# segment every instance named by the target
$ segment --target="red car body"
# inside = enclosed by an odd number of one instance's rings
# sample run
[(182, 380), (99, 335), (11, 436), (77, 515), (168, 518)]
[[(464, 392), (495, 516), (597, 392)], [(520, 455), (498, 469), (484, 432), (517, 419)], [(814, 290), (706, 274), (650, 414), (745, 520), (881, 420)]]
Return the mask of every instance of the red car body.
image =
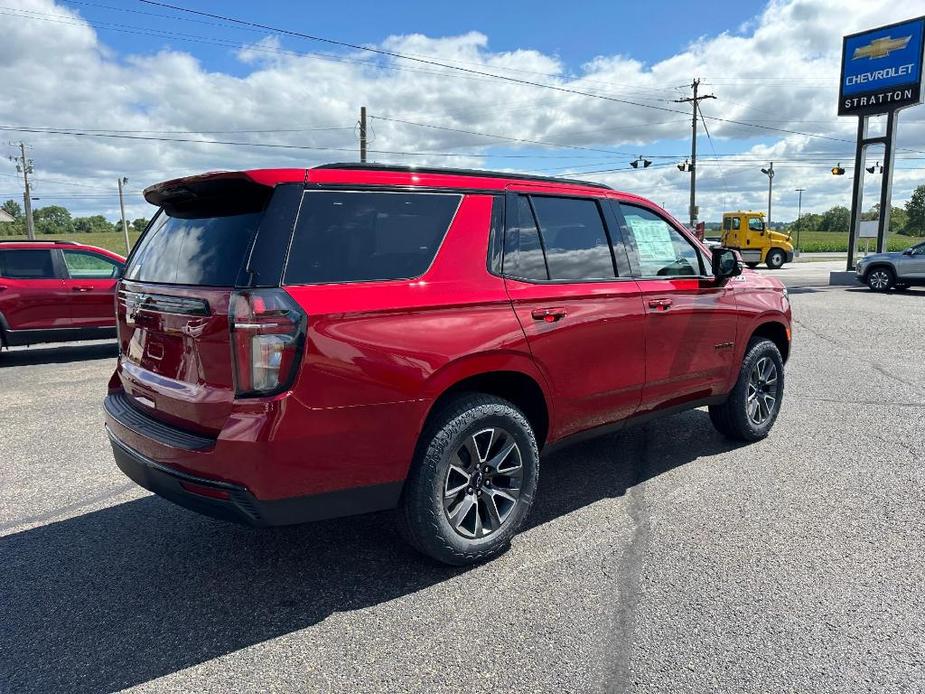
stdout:
[[(645, 199), (593, 184), (481, 173), (333, 165), (328, 167), (211, 174), (166, 182), (146, 190), (148, 201), (169, 207), (229, 186), (274, 190), (249, 254), (242, 282), (224, 288), (120, 280), (117, 308), (120, 355), (106, 402), (106, 422), (118, 465), (136, 482), (178, 503), (209, 514), (259, 525), (283, 524), (390, 508), (398, 504), (419, 437), (434, 406), (449, 394), (473, 388), (504, 395), (524, 410), (535, 428), (540, 446), (549, 446), (585, 434), (611, 431), (632, 420), (722, 401), (734, 384), (749, 337), (760, 334), (774, 340), (786, 359), (790, 342), (790, 310), (785, 288), (777, 280), (749, 271), (722, 283), (710, 276), (642, 278), (630, 272), (611, 281), (523, 281), (506, 276), (493, 264), (503, 211), (517, 193), (593, 199), (617, 233), (619, 204), (632, 204), (664, 218), (707, 259), (711, 252), (659, 207)], [(287, 253), (303, 196), (328, 191), (455, 192), (462, 197), (430, 267), (414, 278), (349, 282), (287, 283), (281, 270), (268, 282), (300, 309), (302, 322), (290, 380), (272, 395), (242, 394), (235, 303), (252, 291), (255, 266)], [(278, 233), (280, 251), (265, 251)]]
[(115, 337), (114, 291), (125, 261), (123, 257), (104, 249), (72, 241), (0, 241), (0, 344), (8, 346), (52, 342)]

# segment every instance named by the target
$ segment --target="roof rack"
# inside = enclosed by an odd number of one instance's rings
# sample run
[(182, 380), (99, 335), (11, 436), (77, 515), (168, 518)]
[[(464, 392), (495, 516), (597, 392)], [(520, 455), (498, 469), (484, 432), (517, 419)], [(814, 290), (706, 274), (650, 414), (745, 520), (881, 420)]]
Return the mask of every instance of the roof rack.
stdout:
[(391, 171), (413, 173), (443, 174), (500, 178), (553, 183), (563, 183), (587, 186), (608, 190), (613, 190), (610, 186), (602, 183), (566, 178), (473, 169), (430, 167), (420, 167), (400, 165), (376, 164), (350, 162), (348, 163), (334, 163), (321, 165), (311, 168), (318, 169), (338, 169), (384, 171)]
[(48, 243), (58, 245), (80, 245), (79, 242), (69, 240), (51, 239), (30, 239), (26, 238), (20, 239), (13, 239), (8, 238), (4, 239), (0, 239), (0, 244), (5, 243)]

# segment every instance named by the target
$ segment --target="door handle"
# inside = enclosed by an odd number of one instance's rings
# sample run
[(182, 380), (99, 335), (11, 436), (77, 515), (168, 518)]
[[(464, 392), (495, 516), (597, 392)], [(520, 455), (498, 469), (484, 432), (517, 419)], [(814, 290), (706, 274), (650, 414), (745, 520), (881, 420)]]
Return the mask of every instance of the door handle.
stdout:
[(567, 311), (563, 308), (542, 308), (538, 309), (534, 309), (531, 314), (533, 319), (550, 323), (556, 322), (563, 318), (567, 315)]
[(667, 311), (673, 304), (673, 300), (669, 298), (659, 298), (657, 299), (650, 299), (648, 302), (649, 307), (658, 311)]
[(82, 286), (74, 286), (73, 288), (72, 286), (72, 291), (77, 292), (88, 292), (92, 290), (92, 287)]

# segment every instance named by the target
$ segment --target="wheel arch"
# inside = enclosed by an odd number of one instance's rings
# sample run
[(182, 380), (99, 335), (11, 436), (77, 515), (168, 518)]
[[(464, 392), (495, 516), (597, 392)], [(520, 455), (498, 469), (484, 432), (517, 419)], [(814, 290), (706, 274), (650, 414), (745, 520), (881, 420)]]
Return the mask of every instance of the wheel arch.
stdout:
[(866, 268), (862, 277), (866, 283), (869, 273), (875, 269), (885, 269), (891, 272), (894, 278), (899, 277), (895, 267), (888, 262), (880, 260), (882, 261), (876, 261)]
[(790, 346), (789, 331), (786, 325), (782, 321), (771, 319), (760, 323), (753, 328), (749, 337), (749, 342), (756, 337), (766, 338), (773, 342), (777, 347), (781, 354), (784, 363), (786, 363), (790, 354)]
[(508, 400), (524, 413), (534, 430), (538, 446), (542, 448), (549, 435), (553, 415), (550, 405), (551, 401), (545, 379), (530, 358), (523, 355), (507, 354), (461, 360), (445, 367), (435, 374), (431, 380), (431, 401), (421, 423), (418, 436), (423, 432), (434, 415), (440, 411), (445, 403), (462, 393), (475, 392), (496, 396)]

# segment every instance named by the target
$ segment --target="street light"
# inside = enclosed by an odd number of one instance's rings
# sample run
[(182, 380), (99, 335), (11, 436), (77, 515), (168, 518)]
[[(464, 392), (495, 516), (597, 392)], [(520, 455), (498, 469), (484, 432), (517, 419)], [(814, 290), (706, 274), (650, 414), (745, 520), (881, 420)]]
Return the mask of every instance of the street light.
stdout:
[(801, 227), (800, 223), (801, 215), (802, 197), (802, 193), (806, 189), (800, 188), (794, 190), (799, 193), (798, 202), (797, 232), (797, 243), (796, 248), (798, 252), (800, 249), (800, 233)]
[(774, 174), (773, 162), (770, 162), (768, 168), (762, 168), (761, 172), (767, 176), (769, 180), (768, 197), (768, 209), (766, 225), (766, 229), (770, 230), (771, 220), (772, 198), (772, 189)]

